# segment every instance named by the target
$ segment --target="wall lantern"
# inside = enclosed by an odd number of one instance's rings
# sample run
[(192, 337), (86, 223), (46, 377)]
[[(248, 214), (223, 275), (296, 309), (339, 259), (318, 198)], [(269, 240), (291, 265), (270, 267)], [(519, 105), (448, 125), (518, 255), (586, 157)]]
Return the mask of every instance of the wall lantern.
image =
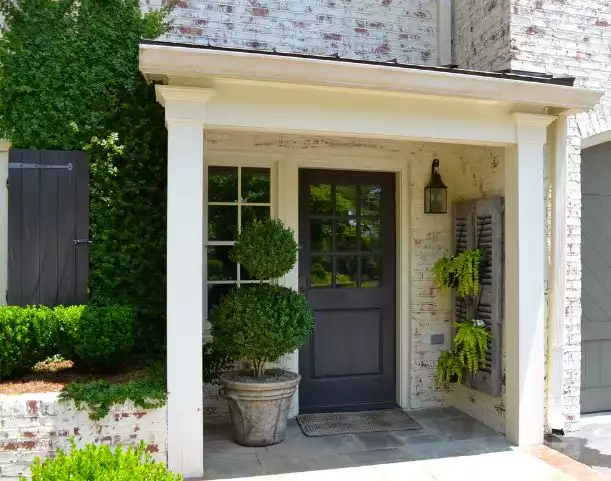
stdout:
[(447, 213), (447, 188), (441, 178), (439, 171), (439, 159), (434, 159), (432, 163), (431, 172), (431, 179), (424, 192), (425, 209), (425, 213), (430, 214), (443, 214)]

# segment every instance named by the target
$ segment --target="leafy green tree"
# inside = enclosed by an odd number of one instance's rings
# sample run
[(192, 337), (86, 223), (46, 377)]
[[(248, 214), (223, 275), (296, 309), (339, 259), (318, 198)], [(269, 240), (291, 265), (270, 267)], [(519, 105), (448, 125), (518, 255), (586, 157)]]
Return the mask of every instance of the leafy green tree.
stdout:
[(155, 101), (154, 86), (146, 84), (137, 67), (140, 38), (155, 38), (166, 31), (169, 8), (147, 13), (141, 12), (139, 0), (0, 0), (0, 12), (5, 18), (0, 40), (0, 131), (18, 148), (77, 150), (88, 148), (91, 173), (90, 186), (90, 237), (93, 241), (90, 251), (90, 300), (127, 304), (135, 308), (142, 331), (146, 331), (163, 346), (165, 303), (166, 152), (167, 140), (162, 107)]

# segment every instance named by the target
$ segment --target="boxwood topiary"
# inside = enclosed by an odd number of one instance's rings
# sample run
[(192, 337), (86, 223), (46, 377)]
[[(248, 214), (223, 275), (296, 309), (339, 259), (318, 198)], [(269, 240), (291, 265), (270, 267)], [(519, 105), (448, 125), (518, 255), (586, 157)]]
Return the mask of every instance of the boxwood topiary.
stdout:
[(289, 288), (265, 283), (267, 279), (280, 277), (288, 272), (296, 263), (298, 247), (292, 230), (284, 227), (279, 220), (270, 219), (262, 221), (256, 221), (242, 230), (231, 253), (232, 260), (243, 265), (251, 277), (261, 281), (257, 284), (238, 288), (228, 293), (212, 311), (210, 319), (213, 342), (220, 351), (226, 353), (229, 358), (247, 360), (252, 364), (254, 376), (260, 377), (264, 374), (266, 362), (272, 362), (302, 346), (312, 332), (314, 325), (314, 317), (305, 297), (299, 293)]

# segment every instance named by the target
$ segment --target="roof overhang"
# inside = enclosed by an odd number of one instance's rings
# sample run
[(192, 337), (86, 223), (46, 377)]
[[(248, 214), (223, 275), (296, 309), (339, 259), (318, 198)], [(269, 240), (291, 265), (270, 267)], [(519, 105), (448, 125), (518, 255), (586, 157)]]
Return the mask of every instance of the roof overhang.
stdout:
[(290, 84), (328, 90), (338, 89), (390, 95), (437, 97), (483, 101), (518, 106), (517, 110), (533, 109), (555, 115), (567, 115), (592, 108), (599, 102), (602, 92), (548, 82), (519, 80), (442, 71), (433, 71), (414, 68), (398, 68), (392, 65), (344, 62), (321, 58), (308, 58), (252, 52), (218, 50), (154, 43), (142, 43), (140, 47), (140, 69), (147, 79), (172, 84), (214, 87), (217, 82), (272, 82), (285, 85)]

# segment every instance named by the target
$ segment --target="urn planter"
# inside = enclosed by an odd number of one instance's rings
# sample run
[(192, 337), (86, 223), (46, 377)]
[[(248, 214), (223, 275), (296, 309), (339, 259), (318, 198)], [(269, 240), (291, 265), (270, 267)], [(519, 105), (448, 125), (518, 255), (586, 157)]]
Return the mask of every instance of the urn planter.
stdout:
[(268, 370), (262, 377), (254, 377), (251, 372), (235, 371), (226, 372), (221, 375), (219, 381), (222, 387), (223, 395), (228, 403), (232, 424), (232, 435), (235, 442), (243, 446), (260, 447), (278, 444), (284, 440), (288, 415), (292, 399), (301, 378), (299, 374), (282, 370)]

